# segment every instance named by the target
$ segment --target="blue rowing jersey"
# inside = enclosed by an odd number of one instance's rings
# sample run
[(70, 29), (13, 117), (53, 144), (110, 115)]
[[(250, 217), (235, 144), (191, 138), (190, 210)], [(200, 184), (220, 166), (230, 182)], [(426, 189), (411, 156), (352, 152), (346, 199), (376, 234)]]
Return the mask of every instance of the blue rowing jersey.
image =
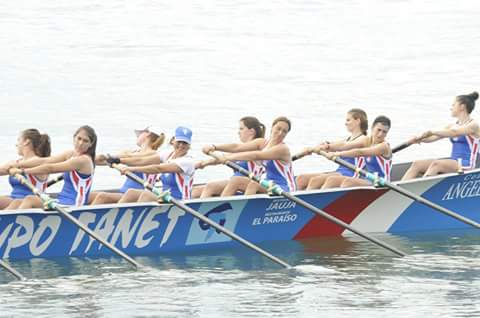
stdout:
[(373, 174), (377, 174), (378, 176), (383, 178), (387, 181), (390, 181), (391, 172), (392, 158), (385, 158), (382, 156), (368, 156), (370, 157), (365, 157), (365, 167), (367, 171)]
[[(22, 184), (13, 176), (9, 176), (8, 180), (12, 188), (12, 191), (10, 195), (11, 199), (22, 199), (29, 195), (33, 194), (31, 190), (26, 186)], [(45, 192), (47, 185), (47, 177), (44, 181), (39, 179), (35, 176), (30, 174), (23, 174), (30, 183), (37, 189), (41, 192)]]
[(92, 183), (93, 175), (85, 174), (80, 173), (75, 170), (71, 170), (73, 171), (64, 172), (63, 176), (64, 180), (64, 184), (62, 189), (58, 196), (59, 203), (64, 205), (81, 206), (87, 204), (90, 191)]
[(266, 172), (266, 179), (272, 181), (276, 184), (281, 187), (283, 191), (292, 192), (296, 190), (296, 186), (291, 162), (287, 163), (284, 163), (280, 160), (265, 160), (263, 162)]
[[(255, 177), (260, 177), (264, 174), (265, 170), (264, 166), (254, 161), (244, 161), (238, 160), (233, 162), (235, 162), (235, 163), (244, 169), (254, 174)], [(234, 176), (244, 176), (243, 174), (237, 171), (235, 171), (233, 175)]]
[[(137, 189), (144, 190), (144, 186), (141, 184), (127, 177), (124, 183), (120, 189), (119, 192), (124, 194), (127, 190), (132, 189)], [(158, 178), (158, 174), (147, 174), (140, 172), (134, 172), (135, 175), (141, 178), (149, 183), (153, 185), (157, 182)]]
[(459, 137), (450, 138), (452, 145), (451, 159), (462, 163), (461, 164), (463, 169), (467, 170), (475, 168), (476, 164), (476, 161), (479, 149), (479, 139), (473, 136), (469, 135), (457, 136)]
[(160, 179), (162, 182), (162, 187), (164, 191), (170, 191), (170, 195), (176, 199), (190, 199), (193, 185), (193, 178), (195, 171), (195, 163), (194, 159), (190, 156), (186, 155), (182, 157), (173, 159), (174, 151), (164, 151), (159, 154), (161, 163), (175, 163), (183, 171), (179, 173), (163, 173), (160, 175)]
[[(353, 165), (358, 168), (363, 169), (365, 165), (365, 158), (363, 157), (344, 157), (340, 156), (339, 158)], [(349, 168), (339, 165), (335, 172), (337, 172), (346, 177), (357, 177), (358, 173)], [(353, 138), (349, 137), (345, 140), (347, 143), (353, 141), (362, 136), (364, 136), (365, 135), (361, 134), (354, 137)]]
[[(365, 158), (363, 157), (344, 157), (340, 156), (339, 158), (343, 160), (348, 162), (358, 168), (363, 169), (365, 165)], [(350, 177), (357, 177), (358, 173), (349, 168), (339, 165), (339, 167), (335, 171), (339, 173), (343, 176)]]

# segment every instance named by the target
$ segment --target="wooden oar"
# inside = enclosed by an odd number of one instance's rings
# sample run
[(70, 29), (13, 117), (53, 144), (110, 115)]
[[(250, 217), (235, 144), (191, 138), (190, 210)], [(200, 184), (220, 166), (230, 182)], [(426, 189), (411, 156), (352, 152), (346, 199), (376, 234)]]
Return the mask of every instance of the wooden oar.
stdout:
[(480, 229), (480, 224), (468, 218), (462, 216), (456, 213), (433, 202), (411, 192), (380, 177), (365, 170), (358, 168), (354, 165), (338, 157), (334, 157), (330, 159), (325, 151), (320, 151), (319, 154), (331, 160), (356, 172), (365, 177), (374, 184), (376, 184), (387, 187), (413, 200), (423, 204), (431, 208), (447, 215), (467, 224)]
[[(306, 208), (312, 212), (362, 237), (400, 256), (405, 256), (406, 254), (392, 246), (366, 234), (356, 229), (350, 225), (331, 215), (303, 200), (283, 190), (271, 180), (262, 180), (240, 166), (230, 161), (226, 161), (225, 164), (231, 168), (241, 173), (250, 179), (260, 184), (264, 188), (276, 195), (283, 196), (296, 203)], [(210, 152), (209, 155), (219, 160), (222, 159), (214, 153)]]
[[(274, 262), (288, 269), (292, 268), (290, 265), (250, 242), (242, 238), (236, 234), (222, 226), (214, 222), (210, 219), (197, 211), (189, 207), (182, 202), (174, 198), (167, 192), (163, 192), (143, 179), (134, 174), (130, 172), (126, 172), (125, 175), (129, 178), (144, 186), (147, 189), (157, 196), (161, 201), (172, 204), (190, 214), (194, 217), (211, 226), (220, 232), (239, 242), (245, 246), (252, 249), (257, 252), (268, 258)], [(117, 164), (113, 163), (111, 167), (120, 171), (121, 171)]]
[(6, 263), (1, 259), (0, 260), (0, 266), (4, 268), (5, 270), (9, 272), (19, 280), (25, 280), (25, 277), (22, 275), (17, 271), (9, 265)]
[(54, 200), (44, 193), (42, 193), (29, 182), (23, 175), (19, 174), (15, 174), (15, 178), (22, 184), (26, 186), (36, 195), (41, 199), (45, 207), (50, 209), (55, 210), (69, 221), (74, 224), (90, 236), (105, 246), (113, 252), (126, 260), (136, 268), (142, 267), (137, 262), (123, 252), (118, 249), (92, 230), (83, 224), (70, 214), (70, 211), (58, 204), (58, 201)]

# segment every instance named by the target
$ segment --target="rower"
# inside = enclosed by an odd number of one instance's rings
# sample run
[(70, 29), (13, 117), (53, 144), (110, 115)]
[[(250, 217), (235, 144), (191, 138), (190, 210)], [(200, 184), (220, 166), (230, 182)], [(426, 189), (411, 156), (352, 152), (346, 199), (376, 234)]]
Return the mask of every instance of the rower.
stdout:
[(422, 176), (431, 176), (445, 173), (460, 172), (476, 168), (476, 161), (479, 150), (480, 127), (477, 121), (470, 117), (475, 106), (475, 102), (480, 95), (476, 92), (470, 94), (457, 96), (451, 108), (451, 116), (457, 119), (455, 123), (447, 126), (445, 129), (436, 131), (429, 130), (420, 135), (411, 139), (408, 143), (430, 143), (445, 138), (449, 138), (452, 144), (452, 149), (450, 158), (444, 159), (433, 159), (414, 161), (401, 180), (408, 180)]
[[(154, 126), (149, 126), (143, 129), (138, 129), (134, 130), (136, 137), (136, 143), (139, 148), (135, 150), (122, 152), (116, 157), (127, 158), (139, 158), (149, 156), (156, 155), (158, 149), (163, 143), (165, 139), (165, 134), (158, 128)], [(130, 178), (126, 178), (125, 182), (117, 192), (92, 192), (90, 196), (90, 201), (92, 205), (101, 204), (114, 203), (118, 202), (125, 192), (126, 192), (130, 189), (144, 189), (143, 186), (138, 183), (131, 180)], [(135, 174), (151, 184), (155, 184), (158, 177), (158, 174), (148, 174), (137, 172)], [(96, 158), (96, 165), (107, 165), (107, 155), (98, 155)]]
[[(300, 154), (300, 156), (308, 155), (314, 152), (318, 153), (321, 150), (326, 151), (330, 151), (346, 150), (359, 147), (366, 143), (367, 137), (368, 122), (367, 115), (362, 109), (354, 108), (347, 112), (345, 123), (346, 128), (350, 132), (350, 136), (344, 140), (333, 142), (324, 142), (313, 148), (305, 148)], [(354, 171), (339, 165), (336, 170), (331, 172), (315, 173), (311, 173), (299, 175), (296, 179), (298, 190), (308, 189), (306, 190), (320, 189), (323, 185), (328, 177), (333, 176), (342, 176), (351, 177), (356, 176)], [(358, 167), (362, 168), (364, 164), (363, 157), (356, 157), (354, 158), (346, 157), (341, 159), (343, 159)], [(330, 179), (330, 187), (340, 186), (342, 178), (335, 179)], [(338, 181), (337, 185), (333, 184), (334, 180)]]
[[(214, 181), (207, 183), (207, 185), (203, 187), (194, 187), (192, 195), (193, 199), (199, 197), (204, 198), (221, 195), (222, 196), (230, 196), (235, 194), (238, 192), (244, 193), (250, 181), (249, 179), (237, 171), (236, 170), (229, 180)], [(246, 143), (259, 138), (264, 138), (265, 132), (265, 126), (255, 117), (248, 116), (240, 119), (238, 133), (241, 143)], [(236, 163), (256, 176), (260, 176), (265, 172), (261, 162), (251, 161), (239, 161), (234, 162)], [(237, 144), (218, 144), (216, 145), (209, 145), (204, 147), (204, 150), (208, 150), (212, 149), (227, 152), (235, 152)], [(200, 164), (200, 169), (212, 162), (207, 160)]]
[[(221, 161), (213, 162), (217, 164), (227, 161), (243, 160), (248, 161), (262, 161), (265, 168), (266, 175), (266, 179), (271, 180), (285, 191), (290, 192), (295, 191), (296, 186), (292, 169), (292, 162), (289, 148), (283, 141), (291, 129), (291, 123), (289, 119), (285, 117), (278, 117), (273, 121), (269, 140), (261, 137), (245, 143), (235, 144), (232, 148), (234, 152), (224, 156)], [(250, 181), (245, 191), (245, 195), (268, 192), (255, 181)], [(213, 145), (202, 149), (207, 154), (215, 150), (222, 150)]]
[[(191, 146), (192, 138), (192, 131), (188, 128), (180, 126), (175, 129), (175, 139), (173, 142), (173, 151), (169, 150), (160, 152), (147, 157), (137, 158), (133, 157), (127, 158), (116, 158), (111, 163), (117, 164), (122, 163), (128, 166), (121, 166), (120, 169), (123, 174), (128, 172), (152, 174), (161, 174), (160, 178), (164, 191), (169, 191), (172, 197), (180, 200), (191, 198), (191, 191), (193, 183), (193, 178), (195, 170), (195, 161), (188, 153)], [(129, 189), (122, 197), (118, 203), (137, 202), (146, 202), (157, 201), (157, 196), (149, 191), (134, 189)]]
[[(364, 157), (365, 163), (365, 169), (371, 173), (383, 178), (388, 181), (390, 180), (392, 153), (390, 146), (386, 140), (386, 138), (391, 126), (391, 120), (385, 116), (378, 116), (373, 122), (370, 136), (359, 141), (359, 147), (348, 150), (327, 153), (328, 158), (339, 157), (348, 157), (355, 158)], [(366, 178), (357, 176), (334, 176), (328, 177), (321, 189), (326, 189), (336, 187), (340, 184), (340, 187), (350, 187), (372, 185)]]
[[(16, 163), (17, 163), (36, 158), (42, 158), (50, 156), (51, 150), (50, 137), (46, 134), (42, 134), (36, 129), (27, 129), (22, 131), (17, 140), (16, 146), (18, 154), (21, 157), (14, 162), (7, 163), (0, 167), (0, 175), (8, 175), (8, 168)], [(0, 196), (0, 209), (14, 210), (18, 208), (24, 198), (32, 193), (29, 188), (22, 184), (14, 177), (10, 176), (8, 180), (12, 188), (11, 194), (7, 196)], [(39, 190), (43, 192), (47, 185), (46, 181), (47, 181), (48, 174), (44, 174), (36, 176), (32, 174), (25, 174), (24, 176)]]
[[(73, 149), (64, 152), (60, 154), (43, 158), (38, 157), (25, 160), (12, 164), (9, 169), (9, 174), (13, 176), (18, 173), (36, 175), (64, 172), (64, 185), (57, 198), (60, 204), (64, 205), (79, 206), (85, 205), (88, 201), (89, 194), (92, 183), (92, 179), (94, 172), (94, 161), (97, 141), (97, 137), (94, 129), (86, 125), (79, 127), (73, 136)], [(41, 199), (35, 195), (28, 195), (22, 202), (18, 209), (38, 208), (43, 207)]]

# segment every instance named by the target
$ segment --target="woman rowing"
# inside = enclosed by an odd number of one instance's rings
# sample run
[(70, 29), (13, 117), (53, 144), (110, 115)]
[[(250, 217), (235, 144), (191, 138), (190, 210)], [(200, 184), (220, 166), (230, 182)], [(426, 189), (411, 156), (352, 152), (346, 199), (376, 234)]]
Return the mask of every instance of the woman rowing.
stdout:
[[(325, 142), (320, 144), (314, 148), (306, 148), (301, 154), (300, 156), (312, 154), (312, 152), (327, 151), (334, 151), (342, 149), (344, 146), (356, 141), (361, 141), (365, 142), (368, 137), (365, 136), (367, 135), (368, 123), (367, 115), (362, 109), (354, 108), (347, 112), (345, 123), (345, 125), (350, 134), (350, 136), (344, 140), (331, 143), (329, 142)], [(320, 189), (323, 185), (328, 177), (333, 176), (343, 176), (350, 177), (354, 176), (354, 171), (340, 165), (336, 170), (332, 172), (303, 174), (299, 175), (296, 179), (298, 190), (308, 189), (306, 190)], [(357, 166), (361, 167), (364, 162), (363, 157), (346, 157), (341, 159), (343, 159)]]
[[(373, 122), (370, 136), (366, 138), (362, 138), (352, 142), (345, 146), (348, 150), (326, 153), (330, 159), (334, 157), (348, 157), (355, 158), (364, 157), (365, 161), (365, 169), (374, 174), (389, 181), (391, 172), (392, 152), (390, 146), (386, 140), (386, 138), (391, 126), (391, 120), (385, 116), (378, 116)], [(363, 178), (356, 176), (337, 176), (329, 176), (322, 187), (324, 189), (339, 187), (350, 187), (371, 185), (371, 182)]]
[[(296, 187), (293, 174), (291, 156), (289, 148), (283, 141), (291, 129), (291, 123), (289, 119), (285, 117), (278, 117), (273, 122), (269, 139), (258, 138), (246, 143), (234, 144), (226, 149), (235, 152), (226, 155), (216, 162), (217, 164), (228, 160), (231, 161), (239, 160), (250, 161), (262, 161), (265, 168), (266, 175), (266, 179), (271, 180), (285, 191), (290, 192), (295, 191)], [(261, 193), (266, 193), (266, 190), (262, 188), (256, 182), (250, 181), (245, 191), (246, 195)], [(215, 150), (223, 150), (224, 148), (219, 148), (215, 145), (204, 147), (203, 151), (207, 154)]]
[[(115, 158), (114, 163), (121, 163), (128, 166), (121, 166), (120, 170), (124, 174), (127, 172), (153, 174), (161, 174), (160, 178), (164, 191), (169, 191), (171, 196), (177, 199), (189, 199), (191, 196), (191, 191), (193, 183), (193, 177), (195, 170), (195, 160), (188, 154), (191, 144), (192, 132), (189, 128), (183, 127), (177, 127), (175, 131), (175, 138), (173, 142), (173, 150), (165, 151), (148, 156), (141, 157)], [(154, 194), (146, 190), (130, 189), (122, 196), (118, 203), (137, 202), (149, 202), (159, 200)]]
[[(194, 198), (199, 197), (204, 198), (221, 195), (222, 196), (231, 196), (238, 192), (245, 192), (250, 180), (246, 177), (242, 176), (242, 174), (236, 171), (229, 180), (213, 181), (208, 183), (203, 187), (195, 187), (192, 196)], [(265, 133), (265, 127), (257, 118), (248, 116), (242, 118), (239, 123), (239, 128), (238, 133), (241, 143), (246, 143), (259, 138), (263, 138)], [(262, 164), (254, 161), (236, 161), (236, 163), (256, 176), (261, 176), (264, 170)], [(226, 152), (235, 152), (237, 149), (237, 144), (220, 144), (222, 145), (207, 146), (208, 150), (211, 148)]]
[(450, 158), (444, 159), (435, 159), (419, 160), (412, 163), (412, 164), (401, 180), (408, 180), (422, 176), (431, 176), (440, 174), (466, 170), (470, 170), (476, 167), (476, 161), (479, 149), (480, 129), (478, 122), (471, 118), (471, 112), (474, 110), (475, 102), (480, 95), (476, 92), (466, 95), (460, 95), (456, 97), (451, 108), (451, 116), (457, 119), (455, 123), (447, 126), (445, 129), (436, 131), (429, 130), (417, 137), (415, 137), (408, 143), (430, 143), (445, 138), (449, 138), (452, 144), (452, 149)]
[[(81, 206), (87, 204), (94, 171), (94, 162), (97, 139), (94, 129), (89, 126), (82, 126), (77, 130), (73, 136), (73, 149), (60, 154), (44, 158), (37, 157), (15, 163), (10, 167), (9, 172), (12, 176), (18, 173), (36, 175), (43, 175), (53, 173), (64, 172), (64, 185), (57, 198), (61, 205)], [(20, 204), (19, 209), (35, 208), (39, 208), (43, 206), (40, 198), (34, 195), (28, 195)]]
[[(146, 127), (148, 128), (135, 130), (135, 132), (137, 139), (136, 143), (139, 148), (137, 150), (121, 152), (117, 157), (126, 158), (137, 158), (155, 155), (157, 154), (157, 150), (163, 143), (165, 139), (165, 134), (159, 129), (153, 126)], [(142, 185), (128, 178), (127, 177), (124, 183), (118, 192), (92, 192), (90, 196), (90, 205), (100, 204), (114, 203), (118, 202), (125, 192), (130, 189), (144, 189)], [(150, 183), (154, 184), (157, 178), (157, 174), (148, 174), (137, 172), (135, 174)], [(99, 155), (96, 159), (96, 165), (106, 165), (107, 156), (103, 155)]]
[[(21, 157), (15, 162), (10, 162), (0, 167), (0, 175), (8, 175), (8, 168), (16, 163), (36, 158), (50, 156), (51, 150), (50, 139), (47, 134), (42, 134), (36, 129), (28, 129), (23, 131), (17, 139), (16, 145), (18, 154)], [(0, 209), (6, 209), (10, 210), (18, 208), (25, 197), (32, 194), (31, 190), (21, 183), (14, 177), (10, 176), (8, 180), (12, 188), (12, 193), (8, 196), (0, 196)], [(43, 192), (45, 190), (48, 174), (39, 175), (25, 174), (24, 176), (39, 190)]]

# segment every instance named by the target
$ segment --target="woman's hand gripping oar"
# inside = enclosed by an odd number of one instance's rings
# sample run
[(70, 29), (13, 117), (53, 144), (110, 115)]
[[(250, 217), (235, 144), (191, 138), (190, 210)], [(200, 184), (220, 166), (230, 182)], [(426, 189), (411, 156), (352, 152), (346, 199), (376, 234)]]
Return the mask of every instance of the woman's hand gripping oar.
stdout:
[(437, 204), (411, 192), (397, 185), (393, 184), (382, 178), (365, 170), (357, 168), (356, 166), (337, 157), (327, 153), (323, 151), (320, 151), (319, 154), (330, 160), (331, 160), (356, 172), (365, 177), (374, 184), (387, 187), (398, 193), (399, 193), (413, 200), (423, 204), (431, 208), (447, 215), (467, 224), (480, 229), (480, 224), (472, 220), (462, 216), (452, 211)]
[(400, 256), (405, 256), (406, 254), (392, 246), (366, 234), (354, 228), (348, 224), (303, 200), (298, 198), (291, 194), (283, 191), (280, 187), (269, 180), (260, 180), (260, 179), (238, 165), (230, 161), (226, 161), (221, 157), (214, 153), (210, 152), (209, 155), (233, 169), (241, 173), (250, 179), (260, 184), (264, 188), (276, 195), (283, 196), (296, 203), (308, 209), (314, 213), (364, 238), (379, 246), (380, 246)]
[(83, 224), (70, 214), (70, 211), (58, 204), (57, 200), (54, 200), (44, 193), (42, 193), (29, 182), (23, 175), (19, 173), (15, 173), (14, 176), (19, 182), (26, 186), (36, 195), (41, 199), (45, 207), (49, 209), (55, 210), (59, 213), (69, 221), (74, 224), (87, 234), (94, 239), (98, 241), (119, 256), (123, 258), (131, 264), (136, 268), (142, 267), (137, 262), (120, 250), (115, 247), (99, 235)]
[[(124, 174), (131, 179), (142, 185), (158, 197), (160, 201), (174, 205), (196, 218), (209, 225), (236, 241), (268, 258), (274, 262), (288, 269), (292, 268), (290, 265), (250, 242), (246, 240), (224, 227), (214, 222), (210, 219), (197, 211), (189, 207), (182, 202), (174, 198), (167, 192), (163, 192), (151, 184), (134, 174), (128, 171), (127, 170)], [(110, 166), (115, 169), (123, 173), (122, 169), (114, 161), (110, 161)]]

